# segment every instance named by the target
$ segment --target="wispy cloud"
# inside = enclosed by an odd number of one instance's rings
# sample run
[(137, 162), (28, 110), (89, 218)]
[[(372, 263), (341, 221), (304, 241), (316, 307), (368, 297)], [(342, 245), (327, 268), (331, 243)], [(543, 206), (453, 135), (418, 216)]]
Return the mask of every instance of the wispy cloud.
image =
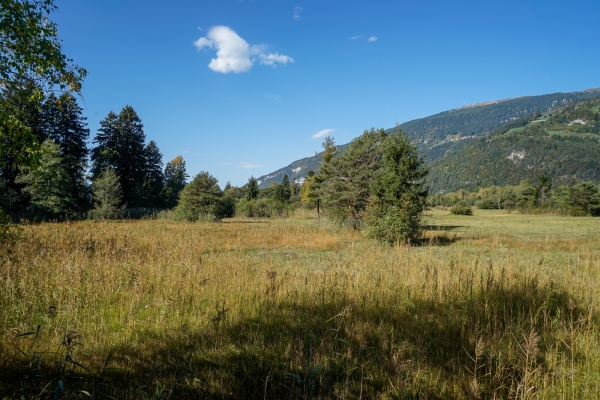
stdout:
[(362, 36), (358, 35), (356, 36), (354, 36), (350, 37), (351, 40), (355, 40), (362, 39)]
[(278, 103), (281, 103), (282, 101), (282, 96), (280, 95), (269, 94), (265, 94), (265, 98), (272, 100)]
[(300, 15), (303, 9), (304, 8), (300, 6), (296, 6), (294, 9), (294, 11), (293, 18), (297, 21), (299, 21), (301, 19), (301, 15)]
[(328, 128), (330, 129), (324, 129), (319, 131), (312, 135), (312, 138), (315, 139), (321, 138), (329, 135), (335, 131), (335, 129)]
[(245, 169), (252, 169), (261, 168), (265, 166), (263, 165), (250, 163), (248, 162), (243, 161), (238, 163), (238, 166)]
[(226, 74), (232, 72), (237, 73), (246, 72), (250, 70), (258, 57), (261, 65), (275, 66), (278, 64), (292, 63), (294, 61), (291, 57), (277, 53), (267, 53), (265, 45), (259, 45), (251, 46), (233, 30), (226, 26), (217, 26), (210, 29), (206, 37), (201, 37), (192, 44), (199, 50), (207, 48), (217, 50), (216, 57), (212, 59), (208, 66), (213, 71)]
[(259, 55), (260, 59), (260, 63), (263, 65), (274, 66), (279, 63), (281, 64), (285, 64), (289, 62), (294, 62), (293, 58), (290, 57), (285, 55), (282, 55), (278, 53), (274, 53), (266, 54), (262, 53)]
[(377, 36), (373, 36), (375, 35), (372, 36), (368, 38), (368, 42), (374, 42), (378, 40)]

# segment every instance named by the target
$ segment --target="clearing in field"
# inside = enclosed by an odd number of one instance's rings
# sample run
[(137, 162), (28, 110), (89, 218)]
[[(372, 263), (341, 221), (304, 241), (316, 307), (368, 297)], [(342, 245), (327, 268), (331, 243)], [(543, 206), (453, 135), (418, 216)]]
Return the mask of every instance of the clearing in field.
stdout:
[(365, 239), (361, 233), (334, 228), (313, 219), (231, 220), (221, 223), (186, 223), (165, 221), (85, 222), (23, 226), (19, 239), (2, 244), (0, 264), (0, 395), (30, 398), (136, 398), (345, 398), (595, 398), (600, 391), (599, 251), (600, 224), (598, 219), (524, 215), (480, 210), (472, 217), (450, 215), (448, 211), (433, 211), (425, 245), (414, 247), (386, 247)]

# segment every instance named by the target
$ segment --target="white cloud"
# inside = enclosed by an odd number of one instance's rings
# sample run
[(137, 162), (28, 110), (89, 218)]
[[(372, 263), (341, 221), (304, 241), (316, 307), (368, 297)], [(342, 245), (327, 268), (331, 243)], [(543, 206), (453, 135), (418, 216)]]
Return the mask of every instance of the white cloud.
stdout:
[(249, 71), (258, 57), (262, 65), (267, 65), (274, 66), (279, 63), (284, 64), (295, 61), (291, 57), (277, 53), (266, 53), (266, 46), (262, 45), (257, 45), (251, 46), (233, 30), (226, 26), (217, 26), (210, 29), (206, 37), (201, 37), (192, 44), (199, 50), (206, 48), (211, 49), (217, 49), (216, 58), (212, 58), (208, 66), (212, 71), (223, 73), (228, 73), (232, 72), (237, 73)]
[(277, 63), (285, 64), (289, 62), (292, 63), (294, 62), (293, 58), (290, 57), (285, 55), (282, 55), (278, 53), (273, 53), (267, 54), (261, 53), (260, 56), (260, 62), (262, 65), (266, 65), (273, 66)]
[(294, 12), (293, 17), (296, 21), (299, 21), (301, 18), (300, 12), (301, 13), (303, 9), (303, 7), (298, 6), (294, 8)]
[(212, 48), (213, 48), (213, 42), (210, 40), (204, 37), (202, 37), (195, 41), (194, 44), (199, 50), (205, 47)]
[(324, 137), (329, 135), (335, 131), (335, 129), (324, 129), (322, 130), (321, 130), (312, 135), (313, 138), (316, 139)]
[(373, 36), (375, 35), (372, 36), (368, 38), (368, 42), (374, 42), (378, 40), (377, 36)]
[(241, 168), (248, 169), (253, 169), (260, 168), (264, 167), (264, 165), (254, 164), (248, 162), (243, 161), (238, 163), (238, 164)]
[(362, 36), (358, 35), (356, 36), (350, 37), (351, 41), (352, 40), (362, 39)]

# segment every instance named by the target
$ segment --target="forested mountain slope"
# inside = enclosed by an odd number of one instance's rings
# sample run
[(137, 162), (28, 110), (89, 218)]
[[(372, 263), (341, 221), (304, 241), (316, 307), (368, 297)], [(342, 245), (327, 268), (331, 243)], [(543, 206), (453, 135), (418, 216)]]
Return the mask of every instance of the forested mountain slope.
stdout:
[[(463, 107), (403, 123), (399, 126), (417, 145), (421, 153), (425, 155), (429, 162), (436, 161), (452, 154), (481, 137), (489, 134), (496, 129), (535, 112), (548, 113), (558, 110), (575, 102), (600, 96), (600, 88), (583, 91), (567, 93), (558, 93), (536, 96), (529, 96), (484, 103)], [(301, 182), (309, 170), (317, 171), (322, 159), (318, 154), (294, 162), (287, 166), (278, 170), (257, 178), (261, 188), (268, 187), (270, 183), (275, 182), (280, 183), (286, 174), (298, 182)], [(338, 146), (342, 152), (346, 145)]]
[(472, 190), (479, 187), (515, 185), (524, 179), (536, 179), (542, 174), (551, 179), (554, 187), (573, 183), (588, 181), (600, 183), (600, 100), (591, 100), (573, 104), (560, 112), (537, 118), (533, 117), (525, 118), (495, 131), (491, 135), (479, 139), (451, 155), (433, 162), (430, 166), (429, 182), (430, 192), (449, 191), (460, 189)]

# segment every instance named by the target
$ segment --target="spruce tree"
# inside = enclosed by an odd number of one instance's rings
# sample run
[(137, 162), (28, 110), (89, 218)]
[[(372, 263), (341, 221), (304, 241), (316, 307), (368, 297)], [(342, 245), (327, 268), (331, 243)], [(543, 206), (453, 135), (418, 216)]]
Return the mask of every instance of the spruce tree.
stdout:
[(258, 187), (258, 183), (254, 176), (251, 176), (248, 181), (248, 184), (247, 184), (245, 196), (246, 200), (251, 200), (255, 199), (258, 195), (260, 191)]
[(151, 140), (144, 148), (145, 163), (144, 172), (143, 190), (144, 206), (153, 208), (162, 207), (163, 203), (162, 202), (161, 194), (164, 182), (162, 155), (155, 141)]
[(161, 195), (164, 206), (168, 208), (172, 208), (176, 206), (178, 201), (179, 195), (186, 185), (186, 181), (188, 177), (186, 170), (185, 160), (179, 155), (167, 163), (164, 173), (164, 184)]
[(141, 188), (144, 182), (146, 162), (145, 143), (145, 136), (141, 120), (133, 108), (128, 105), (123, 108), (118, 116), (111, 111), (103, 121), (94, 141), (98, 146), (92, 150), (92, 178), (96, 178), (108, 168), (113, 168), (119, 179), (123, 195), (122, 199), (123, 203), (130, 207), (144, 206), (144, 201)]
[(427, 175), (428, 171), (423, 158), (419, 156), (417, 148), (401, 130), (397, 129), (395, 133), (387, 137), (381, 145), (383, 167), (380, 175), (372, 181), (370, 190), (371, 194), (366, 212), (367, 234), (375, 239), (392, 244), (399, 242), (414, 242), (421, 236), (423, 228), (422, 216), (425, 208), (428, 194), (424, 181)]
[(362, 226), (364, 214), (369, 199), (372, 182), (380, 176), (382, 167), (382, 148), (381, 144), (388, 135), (383, 129), (376, 130), (372, 128), (353, 140), (345, 151), (339, 157), (334, 157), (335, 151), (330, 150), (334, 148), (332, 141), (327, 140), (324, 144), (328, 158), (324, 157), (323, 164), (319, 170), (318, 183), (316, 191), (327, 215), (340, 223), (349, 223), (354, 229), (358, 229)]
[(22, 168), (22, 172), (17, 177), (16, 181), (25, 185), (22, 191), (29, 196), (30, 200), (28, 208), (30, 218), (35, 219), (61, 219), (70, 216), (75, 208), (76, 199), (69, 195), (70, 176), (66, 168), (60, 155), (60, 147), (48, 138), (41, 146), (41, 155), (39, 161), (33, 166), (27, 166)]
[(88, 190), (85, 183), (85, 170), (87, 166), (87, 158), (88, 154), (87, 141), (89, 137), (89, 131), (86, 127), (86, 118), (82, 116), (82, 110), (73, 95), (66, 93), (57, 98), (53, 93), (48, 97), (43, 106), (45, 132), (50, 139), (60, 147), (60, 157), (69, 177), (69, 182), (67, 190), (68, 195), (73, 199), (77, 211), (83, 211), (88, 205)]

